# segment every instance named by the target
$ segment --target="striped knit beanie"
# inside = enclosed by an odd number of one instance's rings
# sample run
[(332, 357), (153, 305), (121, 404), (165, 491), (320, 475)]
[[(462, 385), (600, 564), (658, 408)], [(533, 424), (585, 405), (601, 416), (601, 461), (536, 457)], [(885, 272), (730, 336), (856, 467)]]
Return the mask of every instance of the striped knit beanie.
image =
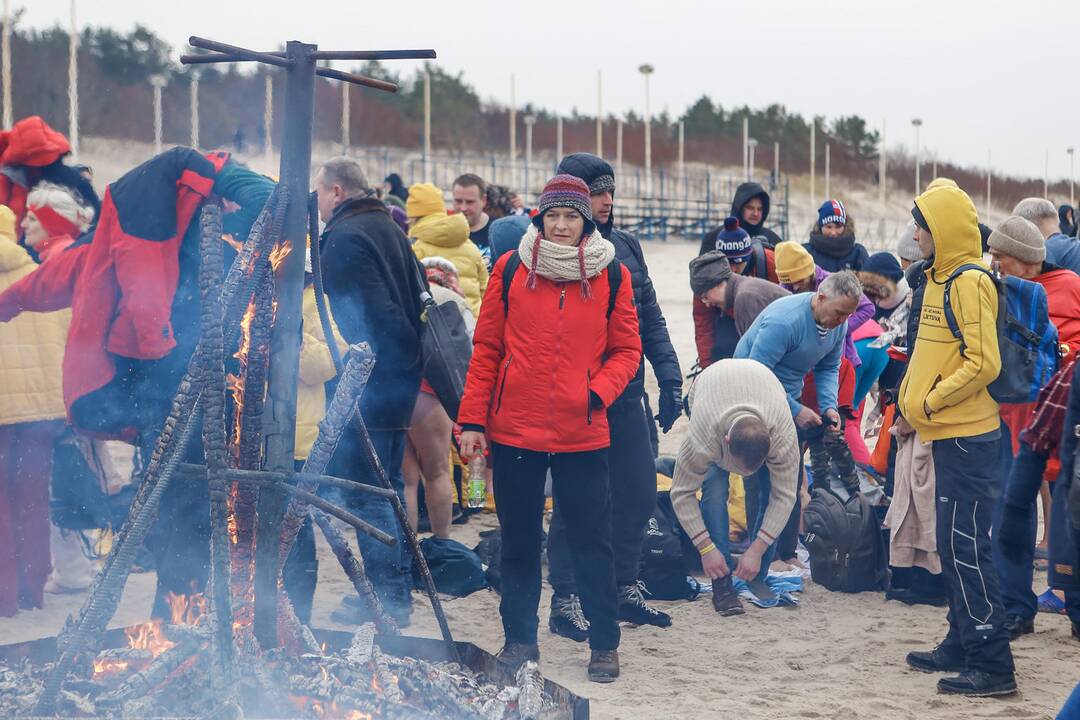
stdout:
[(545, 186), (538, 200), (536, 214), (533, 218), (533, 222), (542, 232), (543, 228), (543, 216), (546, 211), (554, 207), (565, 207), (573, 209), (580, 213), (586, 221), (584, 236), (590, 235), (595, 227), (592, 216), (592, 208), (589, 188), (582, 179), (568, 174), (560, 174), (552, 177)]
[(846, 209), (841, 201), (835, 199), (831, 199), (824, 202), (818, 210), (819, 220), (819, 226), (823, 227), (828, 224), (833, 223), (847, 226), (847, 220)]

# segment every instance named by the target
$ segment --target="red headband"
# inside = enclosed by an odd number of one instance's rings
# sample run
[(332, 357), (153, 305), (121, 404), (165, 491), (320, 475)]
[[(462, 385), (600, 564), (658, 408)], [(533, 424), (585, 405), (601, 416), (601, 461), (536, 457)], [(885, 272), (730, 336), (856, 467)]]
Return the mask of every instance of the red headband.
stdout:
[(31, 205), (28, 209), (42, 226), (50, 238), (65, 235), (75, 238), (78, 234), (79, 226), (65, 217), (49, 206), (35, 206)]

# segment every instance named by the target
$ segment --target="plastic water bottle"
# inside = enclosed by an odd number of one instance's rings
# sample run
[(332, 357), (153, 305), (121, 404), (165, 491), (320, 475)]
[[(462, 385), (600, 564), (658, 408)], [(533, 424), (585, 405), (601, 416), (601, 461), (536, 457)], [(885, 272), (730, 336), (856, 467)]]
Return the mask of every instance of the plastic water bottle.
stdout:
[(486, 498), (486, 462), (483, 454), (477, 452), (468, 463), (467, 502), (469, 508), (483, 508)]

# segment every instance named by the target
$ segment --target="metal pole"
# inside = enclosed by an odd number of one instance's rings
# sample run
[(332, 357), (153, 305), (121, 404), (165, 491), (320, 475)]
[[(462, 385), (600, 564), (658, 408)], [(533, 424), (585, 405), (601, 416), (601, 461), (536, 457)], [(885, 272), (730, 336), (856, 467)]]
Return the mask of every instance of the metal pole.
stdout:
[(190, 146), (198, 150), (200, 129), (199, 124), (199, 79), (197, 70), (193, 70), (190, 88)]
[(71, 0), (70, 7), (71, 24), (69, 36), (69, 126), (68, 138), (73, 159), (78, 156), (79, 140), (78, 113), (78, 80), (77, 57), (79, 43), (77, 30), (76, 9), (76, 0)]
[(685, 134), (684, 121), (680, 120), (678, 126), (678, 168), (680, 177), (685, 179), (686, 175), (685, 164)]
[(597, 70), (597, 107), (596, 130), (596, 154), (603, 158), (603, 120), (602, 97), (602, 70)]
[(921, 155), (920, 132), (922, 120), (918, 118), (916, 118), (911, 121), (915, 129), (915, 194), (916, 198), (922, 192), (921, 177)]
[(430, 72), (425, 71), (424, 76), (424, 147), (423, 151), (424, 163), (423, 176), (426, 183), (431, 183), (431, 168), (432, 164), (431, 151), (431, 91)]
[[(270, 362), (266, 401), (262, 424), (265, 440), (265, 470), (290, 473), (294, 468), (294, 449), (299, 350), (301, 339), (301, 308), (306, 250), (307, 205), (304, 201), (309, 192), (316, 61), (314, 57), (315, 45), (291, 41), (286, 44), (286, 57), (295, 62), (286, 79), (282, 144), (279, 181), (288, 191), (289, 202), (284, 219), (282, 242), (290, 242), (292, 249), (278, 268), (275, 279), (277, 305), (270, 343)], [(257, 510), (259, 519), (256, 548), (273, 547), (265, 558), (273, 562), (256, 563), (255, 632), (264, 647), (277, 647), (277, 580), (279, 575), (277, 546), (285, 499), (282, 490), (262, 487)]]
[(616, 161), (617, 171), (620, 176), (623, 172), (623, 121), (620, 117), (617, 121), (616, 130)]
[(887, 155), (885, 145), (886, 122), (883, 118), (882, 125), (882, 130), (879, 148), (879, 200), (883, 207), (886, 204), (887, 192)]
[(987, 158), (987, 173), (986, 196), (986, 223), (989, 224), (991, 220), (991, 188), (992, 178), (991, 151), (988, 149)]
[(166, 81), (164, 77), (159, 75), (151, 76), (151, 83), (153, 87), (153, 108), (154, 130), (154, 149), (155, 155), (160, 154), (162, 150), (163, 121), (162, 112), (162, 89)]
[(780, 144), (777, 140), (774, 144), (774, 169), (773, 169), (775, 181), (779, 187), (780, 177)]
[(1075, 206), (1074, 186), (1075, 182), (1074, 165), (1074, 148), (1072, 147), (1067, 148), (1067, 153), (1069, 157), (1069, 176), (1070, 198), (1070, 205)]
[(3, 99), (3, 128), (9, 128), (13, 125), (11, 56), (11, 25), (10, 0), (3, 0), (3, 9), (2, 52), (0, 63), (2, 67)]
[(742, 119), (742, 144), (743, 172), (745, 179), (748, 181), (752, 180), (750, 168), (749, 149), (749, 120), (748, 115), (744, 115)]
[(511, 174), (511, 183), (515, 182), (516, 150), (516, 86), (514, 73), (510, 73), (510, 93), (509, 124), (509, 135)]
[(649, 71), (645, 73), (645, 134), (644, 141), (646, 184), (646, 195), (651, 197), (652, 193), (651, 156), (651, 122), (650, 99), (650, 88), (649, 77), (651, 73), (651, 67)]
[(810, 132), (810, 192), (811, 203), (816, 202), (815, 195), (816, 150), (816, 118), (812, 118)]
[(521, 188), (523, 192), (528, 193), (530, 171), (532, 164), (532, 151), (533, 129), (536, 119), (535, 115), (531, 114), (525, 115), (526, 147), (525, 153), (524, 176), (525, 180)]
[(1048, 188), (1049, 160), (1049, 149), (1046, 149), (1044, 159), (1044, 190), (1043, 197), (1047, 199), (1049, 195)]
[(264, 79), (264, 113), (263, 122), (265, 141), (265, 155), (267, 162), (272, 159), (273, 146), (272, 137), (273, 103), (273, 85), (272, 76), (267, 72)]
[(341, 133), (342, 155), (348, 155), (351, 143), (350, 132), (350, 89), (351, 83), (343, 82), (341, 84), (342, 103), (341, 110)]
[(829, 200), (832, 196), (830, 187), (831, 179), (831, 147), (829, 143), (826, 143), (825, 148), (825, 198)]
[(561, 116), (557, 116), (556, 121), (556, 163), (560, 162), (563, 156), (563, 119)]

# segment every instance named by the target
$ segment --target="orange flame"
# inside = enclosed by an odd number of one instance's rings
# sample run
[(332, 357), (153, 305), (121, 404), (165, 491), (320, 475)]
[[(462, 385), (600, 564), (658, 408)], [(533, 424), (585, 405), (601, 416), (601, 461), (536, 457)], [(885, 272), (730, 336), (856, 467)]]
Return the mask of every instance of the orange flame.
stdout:
[(269, 255), (268, 259), (275, 274), (282, 263), (292, 250), (291, 241), (284, 241), (283, 243), (276, 245)]
[(229, 245), (238, 253), (242, 250), (243, 244), (239, 241), (230, 233), (226, 233), (222, 235), (222, 239)]
[(190, 595), (178, 595), (171, 592), (166, 595), (166, 601), (170, 608), (170, 623), (194, 625), (198, 624), (206, 614), (208, 609), (208, 601), (203, 593), (197, 593)]
[(148, 650), (155, 658), (162, 653), (176, 645), (171, 641), (164, 634), (162, 621), (158, 618), (149, 622), (134, 626), (124, 630), (130, 648)]
[(118, 674), (126, 670), (129, 666), (129, 662), (125, 660), (121, 660), (113, 658), (106, 658), (102, 659), (95, 659), (93, 663), (93, 678), (97, 680), (104, 676), (109, 675)]
[(326, 720), (373, 720), (373, 716), (369, 713), (344, 708), (332, 701), (326, 701), (305, 696), (290, 695), (289, 700), (299, 713), (307, 714)]

